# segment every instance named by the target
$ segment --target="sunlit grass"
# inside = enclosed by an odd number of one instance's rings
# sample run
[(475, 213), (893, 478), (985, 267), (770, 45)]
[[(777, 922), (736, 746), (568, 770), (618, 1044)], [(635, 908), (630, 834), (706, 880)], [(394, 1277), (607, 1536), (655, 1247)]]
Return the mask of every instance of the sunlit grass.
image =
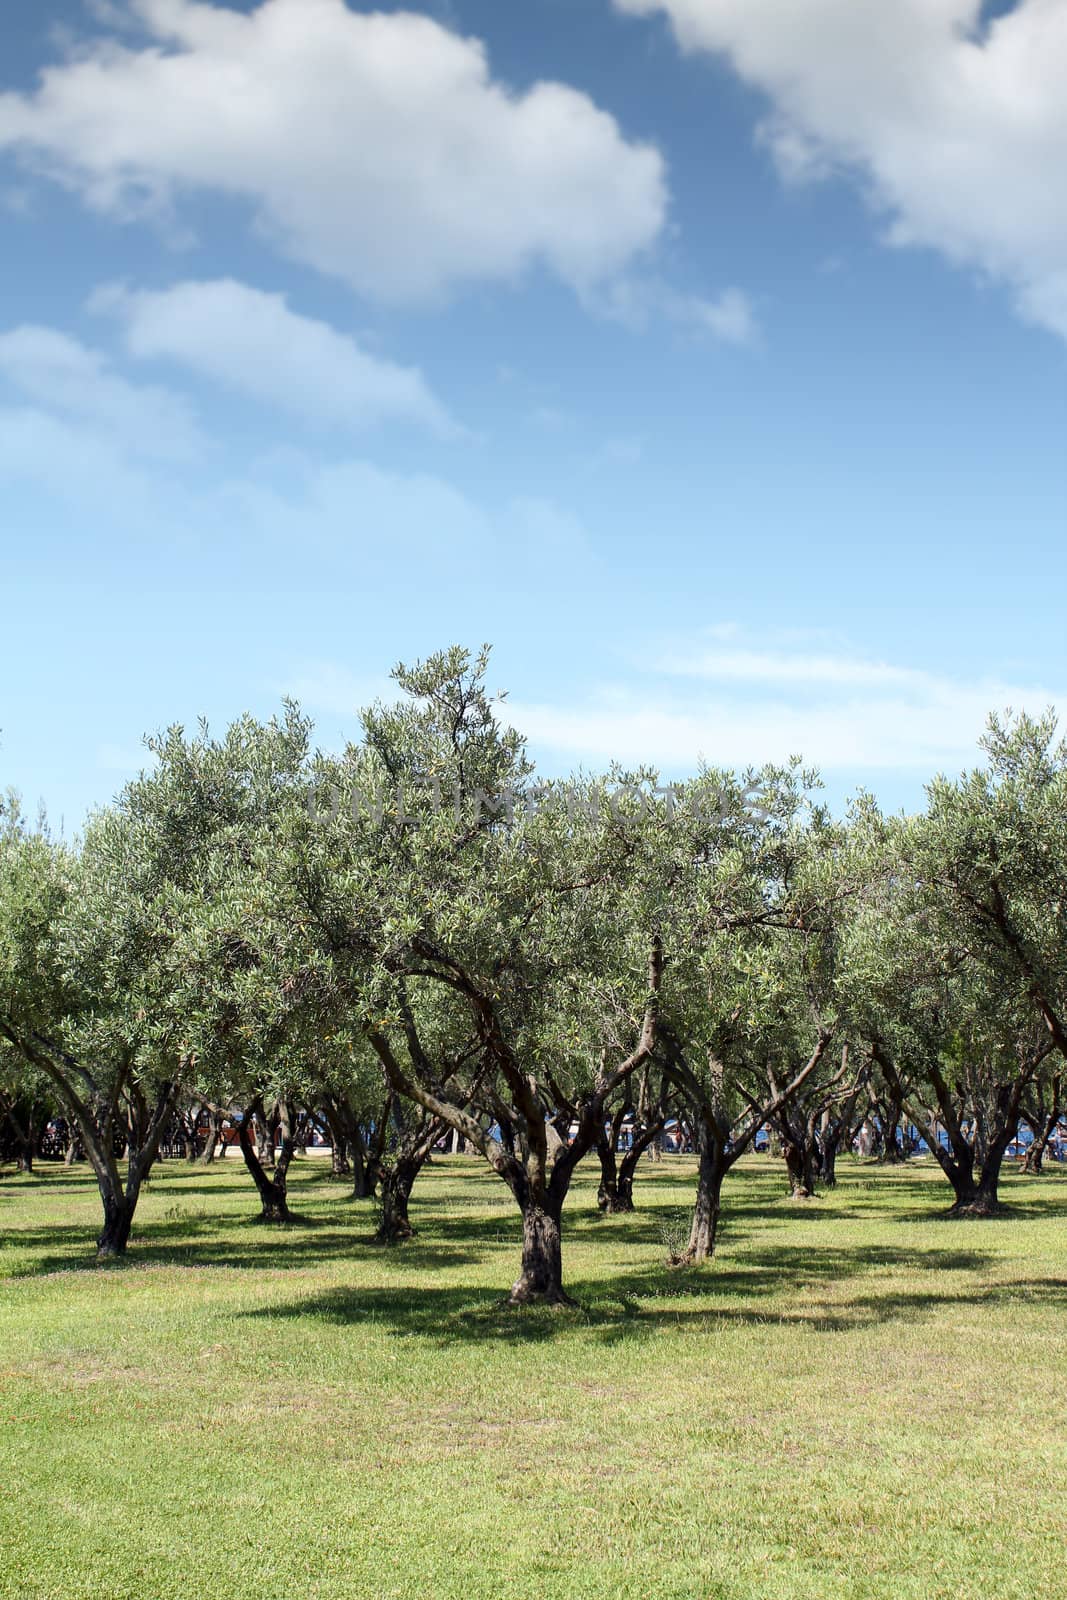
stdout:
[(566, 1215), (565, 1274), (580, 1311), (506, 1311), (500, 1298), (517, 1271), (518, 1217), (501, 1183), (465, 1159), (439, 1161), (419, 1181), (411, 1209), (419, 1237), (397, 1250), (373, 1245), (374, 1214), (312, 1159), (297, 1164), (291, 1190), (301, 1223), (281, 1232), (256, 1225), (254, 1194), (237, 1161), (205, 1172), (167, 1163), (147, 1189), (127, 1264), (111, 1269), (90, 1263), (99, 1203), (90, 1178), (56, 1169), (0, 1179), (0, 1593), (45, 1600), (306, 1597), (727, 1597), (738, 1600), (823, 1600), (835, 1594), (920, 1600), (1067, 1593), (1067, 1411), (1067, 1173), (1004, 1184), (1012, 1215), (990, 1222), (944, 1222), (948, 1189), (934, 1172), (843, 1163), (839, 1189), (801, 1208), (784, 1199), (781, 1164), (754, 1157), (730, 1179), (720, 1253), (711, 1269), (679, 1275), (662, 1264), (690, 1199), (691, 1164), (676, 1160), (642, 1168), (636, 1215), (602, 1219), (594, 1208), (594, 1172), (582, 1173)]

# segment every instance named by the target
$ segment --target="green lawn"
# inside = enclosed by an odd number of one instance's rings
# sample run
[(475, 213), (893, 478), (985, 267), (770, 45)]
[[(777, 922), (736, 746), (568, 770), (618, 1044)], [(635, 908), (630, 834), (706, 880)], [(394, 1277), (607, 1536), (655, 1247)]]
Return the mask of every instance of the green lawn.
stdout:
[(439, 1162), (419, 1180), (412, 1207), (418, 1239), (394, 1251), (372, 1244), (373, 1206), (353, 1203), (317, 1160), (297, 1162), (291, 1189), (302, 1224), (277, 1232), (251, 1223), (255, 1197), (238, 1161), (205, 1172), (168, 1162), (145, 1194), (127, 1264), (99, 1269), (88, 1260), (97, 1219), (96, 1188), (83, 1172), (0, 1177), (0, 1595), (32, 1600), (357, 1597), (728, 1597), (732, 1600), (823, 1600), (836, 1595), (922, 1600), (1067, 1594), (1067, 1173), (1004, 1183), (1013, 1214), (989, 1223), (941, 1220), (950, 1192), (936, 1173), (845, 1163), (837, 1191), (799, 1208), (782, 1198), (782, 1166), (752, 1157), (729, 1179), (721, 1249), (711, 1269), (681, 1275), (664, 1268), (665, 1239), (682, 1228), (692, 1166), (678, 1159), (643, 1169), (633, 1217), (599, 1217), (592, 1170), (577, 1185), (566, 1216), (565, 1269), (579, 1312), (504, 1311), (499, 1298), (517, 1272), (518, 1218), (501, 1183), (461, 1157)]

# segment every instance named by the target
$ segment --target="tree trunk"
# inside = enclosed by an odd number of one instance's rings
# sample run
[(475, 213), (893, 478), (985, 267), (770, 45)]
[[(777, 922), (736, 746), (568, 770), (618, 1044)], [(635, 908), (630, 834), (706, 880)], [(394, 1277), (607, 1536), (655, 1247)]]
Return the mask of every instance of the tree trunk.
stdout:
[(74, 1163), (77, 1156), (77, 1137), (72, 1135), (68, 1141), (64, 1157), (64, 1166), (70, 1168)]
[(903, 1159), (899, 1135), (900, 1120), (901, 1112), (895, 1107), (891, 1107), (888, 1118), (882, 1129), (882, 1140), (883, 1146), (881, 1159), (888, 1164), (899, 1164)]
[(675, 1265), (698, 1265), (712, 1257), (715, 1250), (720, 1211), (721, 1191), (726, 1169), (723, 1146), (713, 1130), (707, 1128), (701, 1120), (696, 1126), (696, 1138), (699, 1154), (697, 1185), (688, 1244), (682, 1255), (671, 1263)]
[(254, 1120), (255, 1142), (255, 1151), (256, 1157), (262, 1167), (273, 1167), (275, 1143), (273, 1134), (273, 1130), (265, 1113), (258, 1113)]
[(836, 1160), (840, 1135), (827, 1131), (820, 1138), (818, 1146), (818, 1179), (825, 1188), (830, 1189), (836, 1187)]
[(222, 1137), (222, 1112), (220, 1108), (208, 1107), (209, 1126), (204, 1146), (197, 1158), (198, 1164), (202, 1166), (210, 1165), (215, 1159), (215, 1151)]
[(663, 1120), (660, 1118), (644, 1127), (639, 1136), (635, 1126), (632, 1144), (624, 1155), (618, 1171), (618, 1209), (623, 1212), (634, 1212), (633, 1187), (639, 1160), (646, 1151), (654, 1150), (663, 1129)]
[(356, 1200), (373, 1198), (377, 1188), (378, 1174), (367, 1159), (363, 1140), (352, 1145), (352, 1160), (351, 1164), (352, 1186), (351, 1199)]
[(1043, 1172), (1043, 1161), (1048, 1139), (1048, 1131), (1034, 1137), (1026, 1151), (1021, 1171), (1027, 1175), (1040, 1176)]
[(597, 1140), (596, 1148), (601, 1170), (601, 1175), (597, 1196), (598, 1207), (606, 1214), (614, 1214), (633, 1210), (632, 1195), (632, 1177), (628, 1187), (629, 1193), (624, 1197), (620, 1182), (620, 1173), (614, 1137), (603, 1130)]
[[(275, 1178), (268, 1177), (253, 1143), (249, 1123), (251, 1114), (247, 1113), (239, 1119), (238, 1128), (240, 1146), (246, 1166), (256, 1186), (261, 1202), (261, 1221), (269, 1223), (286, 1223), (292, 1219), (287, 1203), (286, 1174), (289, 1162), (286, 1158), (280, 1177), (276, 1173)], [(290, 1147), (289, 1156), (293, 1153)]]
[(1051, 1112), (1039, 1123), (1029, 1121), (1034, 1136), (1027, 1150), (1022, 1171), (1029, 1175), (1038, 1175), (1042, 1173), (1044, 1156), (1048, 1143), (1060, 1120), (1061, 1113), (1060, 1098), (1060, 1080), (1058, 1076), (1053, 1082)]
[(783, 1135), (782, 1148), (790, 1184), (791, 1196), (794, 1200), (806, 1200), (812, 1198), (815, 1192), (814, 1159), (811, 1145), (807, 1139), (793, 1130)]
[(973, 1161), (969, 1164), (963, 1160), (955, 1160), (946, 1152), (935, 1152), (944, 1173), (952, 1188), (954, 1196), (954, 1203), (950, 1210), (950, 1215), (965, 1215), (976, 1200), (978, 1188), (974, 1175)]
[(522, 1208), (523, 1234), (521, 1271), (510, 1292), (509, 1302), (512, 1306), (539, 1302), (554, 1305), (574, 1305), (573, 1301), (563, 1289), (560, 1217), (544, 1206), (529, 1204)]
[(109, 1191), (103, 1195), (104, 1225), (97, 1241), (97, 1260), (106, 1260), (120, 1258), (125, 1255), (136, 1204), (136, 1195), (130, 1200), (126, 1195)]
[(388, 1244), (398, 1243), (413, 1237), (415, 1231), (409, 1220), (408, 1207), (411, 1191), (421, 1163), (400, 1159), (382, 1171), (380, 1200), (381, 1216), (376, 1235), (376, 1242)]
[(331, 1167), (334, 1177), (347, 1177), (353, 1176), (353, 1162), (361, 1139), (358, 1121), (347, 1102), (328, 1095), (324, 1100), (321, 1108), (329, 1128), (331, 1139)]
[(356, 1200), (373, 1198), (381, 1180), (385, 1146), (390, 1124), (391, 1106), (387, 1100), (376, 1123), (373, 1140), (369, 1141), (364, 1137), (362, 1126), (357, 1122), (353, 1123), (352, 1141), (353, 1185), (351, 1199)]
[(988, 1217), (998, 1214), (1002, 1209), (998, 1196), (999, 1178), (1004, 1155), (1012, 1136), (1012, 1130), (1001, 1129), (989, 1143), (983, 1159), (977, 1182), (971, 1179), (969, 1192), (963, 1197), (958, 1196), (950, 1214), (955, 1216)]

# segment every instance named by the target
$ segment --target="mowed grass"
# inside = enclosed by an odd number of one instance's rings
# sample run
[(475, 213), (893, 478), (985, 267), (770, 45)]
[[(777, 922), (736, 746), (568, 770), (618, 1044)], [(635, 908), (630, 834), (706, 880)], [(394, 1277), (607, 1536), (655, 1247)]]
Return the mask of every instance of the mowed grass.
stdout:
[(665, 1268), (666, 1239), (682, 1231), (694, 1170), (684, 1158), (642, 1165), (636, 1215), (602, 1219), (595, 1209), (595, 1172), (582, 1173), (566, 1213), (565, 1269), (578, 1312), (505, 1311), (499, 1301), (518, 1269), (518, 1216), (500, 1181), (463, 1157), (440, 1160), (420, 1178), (412, 1206), (419, 1237), (395, 1250), (373, 1245), (373, 1204), (353, 1204), (319, 1159), (297, 1161), (291, 1188), (301, 1223), (279, 1232), (255, 1224), (252, 1186), (233, 1157), (207, 1171), (166, 1163), (146, 1191), (127, 1263), (98, 1269), (89, 1258), (99, 1210), (91, 1178), (54, 1169), (0, 1180), (0, 1594), (36, 1600), (309, 1597), (486, 1597), (727, 1597), (732, 1600), (821, 1600), (837, 1595), (921, 1600), (1067, 1594), (1067, 1173), (1004, 1183), (1012, 1215), (986, 1223), (943, 1221), (949, 1191), (936, 1172), (843, 1162), (839, 1188), (803, 1207), (784, 1200), (782, 1164), (752, 1157), (729, 1179), (721, 1250), (710, 1269), (680, 1274)]

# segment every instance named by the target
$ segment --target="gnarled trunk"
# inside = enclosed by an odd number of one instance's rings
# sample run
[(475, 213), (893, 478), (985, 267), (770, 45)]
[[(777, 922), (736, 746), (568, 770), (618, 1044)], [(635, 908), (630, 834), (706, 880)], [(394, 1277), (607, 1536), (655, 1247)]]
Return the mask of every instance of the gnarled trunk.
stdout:
[(106, 1260), (120, 1258), (125, 1254), (131, 1229), (136, 1203), (136, 1196), (131, 1200), (120, 1192), (109, 1192), (103, 1195), (104, 1224), (97, 1240), (97, 1260)]
[(900, 1136), (900, 1112), (895, 1108), (891, 1108), (889, 1117), (881, 1128), (881, 1137), (882, 1143), (881, 1160), (888, 1164), (899, 1164), (904, 1160)]
[(694, 1117), (692, 1123), (692, 1137), (698, 1156), (697, 1183), (688, 1242), (682, 1253), (669, 1256), (668, 1263), (673, 1266), (699, 1265), (714, 1256), (719, 1222), (722, 1184), (731, 1162), (727, 1152), (728, 1132), (711, 1107), (704, 1107)]
[(708, 1127), (702, 1117), (696, 1121), (695, 1134), (699, 1157), (696, 1193), (688, 1243), (683, 1253), (673, 1264), (680, 1265), (698, 1265), (712, 1257), (715, 1250), (720, 1213), (721, 1189), (727, 1168), (724, 1148), (716, 1130)]
[(287, 1201), (287, 1172), (293, 1151), (292, 1140), (283, 1138), (282, 1153), (273, 1177), (268, 1176), (253, 1141), (250, 1123), (255, 1114), (250, 1108), (238, 1122), (239, 1143), (246, 1166), (255, 1184), (261, 1203), (261, 1220), (270, 1223), (284, 1223), (292, 1220)]
[(933, 1147), (935, 1156), (953, 1190), (954, 1200), (950, 1215), (964, 1214), (973, 1203), (977, 1195), (977, 1185), (974, 1174), (973, 1151), (964, 1146), (950, 1152), (938, 1144)]
[(381, 1216), (376, 1235), (377, 1242), (393, 1244), (411, 1238), (415, 1231), (409, 1220), (408, 1207), (411, 1192), (419, 1167), (412, 1161), (398, 1161), (391, 1166), (383, 1169), (381, 1176), (380, 1200)]
[(623, 1190), (616, 1148), (617, 1132), (613, 1123), (611, 1132), (601, 1131), (596, 1144), (601, 1173), (597, 1196), (598, 1207), (606, 1214), (614, 1214), (633, 1210), (632, 1193), (632, 1174), (627, 1190)]
[(509, 1302), (513, 1305), (522, 1305), (534, 1302), (561, 1305), (575, 1304), (563, 1289), (560, 1216), (546, 1206), (530, 1203), (522, 1208), (523, 1230), (521, 1272), (510, 1291)]
[(413, 1236), (415, 1231), (408, 1216), (408, 1203), (417, 1176), (430, 1159), (433, 1148), (445, 1127), (444, 1119), (434, 1118), (420, 1126), (405, 1129), (401, 1135), (398, 1149), (390, 1160), (380, 1159), (378, 1165), (381, 1188), (381, 1217), (377, 1235), (378, 1243), (397, 1243)]
[(815, 1193), (814, 1153), (811, 1142), (797, 1130), (783, 1130), (782, 1149), (790, 1185), (791, 1197), (795, 1200), (811, 1199)]
[(333, 1176), (346, 1178), (352, 1176), (352, 1166), (350, 1154), (352, 1143), (351, 1123), (354, 1119), (344, 1113), (339, 1105), (328, 1097), (323, 1101), (322, 1110), (330, 1133), (331, 1147), (331, 1171)]
[(1044, 1155), (1051, 1137), (1060, 1121), (1061, 1113), (1061, 1079), (1058, 1074), (1053, 1080), (1051, 1091), (1051, 1108), (1045, 1117), (1028, 1116), (1027, 1120), (1033, 1132), (1033, 1138), (1026, 1152), (1022, 1171), (1029, 1175), (1039, 1175), (1043, 1170)]
[(256, 1157), (262, 1167), (274, 1167), (275, 1142), (273, 1131), (264, 1112), (260, 1112), (255, 1115), (253, 1126), (255, 1138), (255, 1151)]
[(634, 1211), (633, 1189), (636, 1172), (641, 1158), (647, 1151), (656, 1149), (657, 1142), (663, 1130), (663, 1119), (661, 1118), (645, 1126), (639, 1135), (634, 1129), (634, 1137), (630, 1147), (624, 1154), (618, 1170), (618, 1210), (625, 1212)]
[(1047, 1133), (1039, 1137), (1035, 1137), (1027, 1148), (1021, 1170), (1025, 1175), (1040, 1176), (1043, 1172), (1043, 1163), (1048, 1137)]
[(351, 1199), (356, 1200), (372, 1198), (376, 1192), (379, 1175), (378, 1169), (368, 1161), (364, 1144), (361, 1138), (358, 1143), (353, 1142), (352, 1148), (351, 1165), (352, 1186)]
[(223, 1117), (221, 1108), (208, 1106), (209, 1125), (204, 1145), (196, 1159), (199, 1165), (206, 1166), (214, 1162), (216, 1149), (222, 1138), (222, 1127)]
[(375, 1125), (372, 1139), (366, 1138), (358, 1122), (353, 1124), (352, 1145), (353, 1184), (351, 1198), (356, 1200), (373, 1198), (381, 1181), (385, 1147), (389, 1131), (392, 1110), (391, 1096), (385, 1103)]
[(957, 1216), (984, 1217), (994, 1216), (1002, 1210), (998, 1193), (1000, 1173), (1004, 1155), (1012, 1135), (1010, 1130), (1001, 1129), (995, 1138), (990, 1141), (985, 1151), (977, 1181), (972, 1176), (969, 1188), (963, 1196), (958, 1195), (949, 1215)]
[(817, 1146), (817, 1179), (826, 1188), (836, 1187), (836, 1158), (841, 1140), (841, 1129), (835, 1130), (827, 1128), (820, 1133)]

